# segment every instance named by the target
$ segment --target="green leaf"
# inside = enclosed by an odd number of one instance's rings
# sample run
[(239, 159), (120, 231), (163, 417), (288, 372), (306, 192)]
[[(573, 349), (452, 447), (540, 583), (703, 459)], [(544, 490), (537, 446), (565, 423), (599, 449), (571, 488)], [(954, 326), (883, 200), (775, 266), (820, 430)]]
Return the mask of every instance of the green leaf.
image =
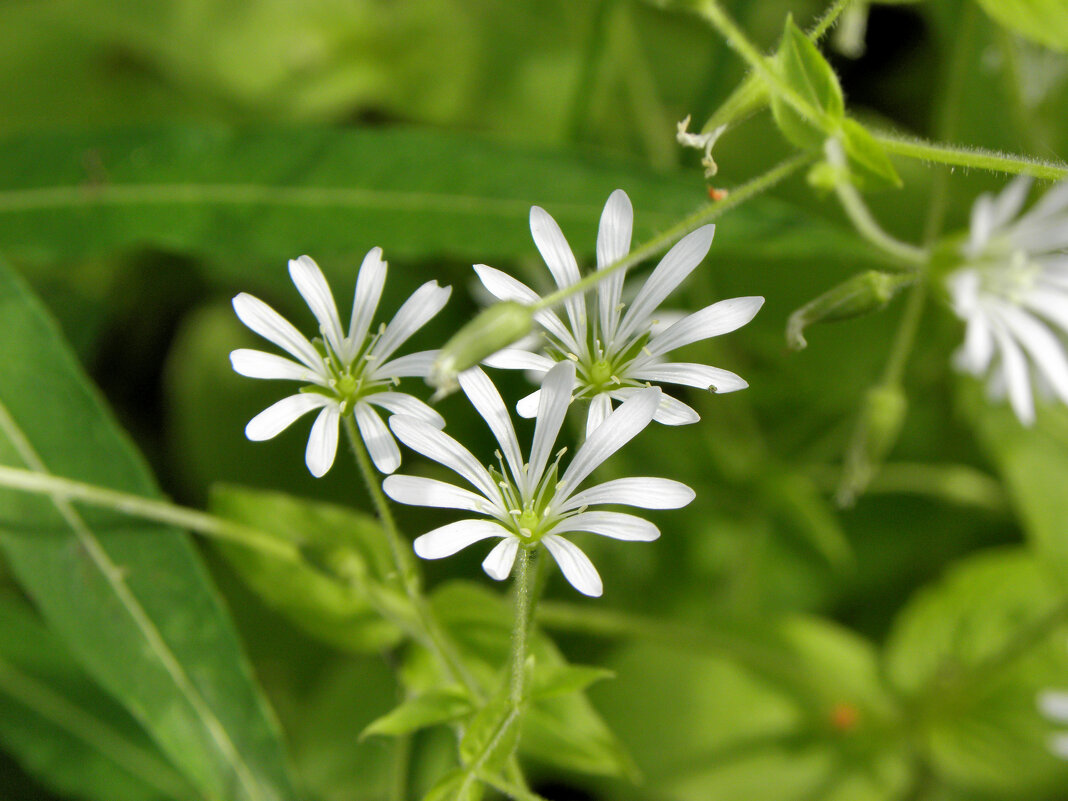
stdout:
[(824, 141), (837, 131), (844, 119), (844, 99), (837, 77), (829, 64), (812, 41), (797, 26), (788, 16), (781, 44), (774, 62), (779, 75), (791, 89), (801, 97), (818, 116), (817, 120), (809, 121), (772, 90), (771, 107), (777, 125), (787, 140), (801, 149), (816, 149), (822, 147)]
[(851, 176), (858, 186), (865, 189), (900, 188), (903, 183), (882, 145), (877, 142), (864, 126), (852, 119), (846, 118), (841, 123), (841, 142), (847, 158)]
[(530, 693), (531, 699), (542, 699), (584, 691), (596, 682), (613, 678), (615, 674), (611, 671), (600, 667), (569, 665), (559, 665), (550, 667), (536, 674)]
[(480, 801), (483, 795), (483, 784), (470, 773), (461, 769), (457, 769), (446, 774), (432, 787), (424, 797), (422, 801)]
[(977, 381), (962, 383), (962, 406), (980, 441), (999, 472), (1030, 542), (1064, 578), (1068, 578), (1068, 530), (1065, 525), (1068, 515), (1068, 493), (1064, 493), (1064, 478), (1068, 473), (1068, 414), (1061, 406), (1041, 409), (1036, 425), (1029, 427), (1022, 426), (1006, 403), (991, 403)]
[(406, 734), (428, 727), (453, 721), (470, 714), (473, 710), (470, 698), (466, 692), (459, 688), (444, 688), (437, 690), (432, 690), (407, 699), (388, 713), (378, 718), (368, 725), (361, 734), (361, 738), (373, 735), (397, 736)]
[(1038, 798), (1053, 794), (1068, 781), (1068, 765), (1054, 757), (1047, 748), (1050, 726), (1036, 711), (1035, 700), (1041, 690), (1062, 686), (1068, 673), (1068, 650), (1064, 646), (1068, 617), (1068, 600), (1063, 586), (1051, 580), (1034, 557), (1018, 548), (984, 553), (957, 564), (940, 583), (922, 591), (903, 609), (887, 645), (886, 672), (898, 691), (908, 696), (921, 725), (917, 738), (926, 760), (941, 778), (975, 792), (1017, 798)]
[(515, 750), (520, 738), (521, 727), (516, 724), (516, 718), (522, 713), (511, 704), (509, 688), (506, 683), (499, 692), (476, 713), (467, 725), (459, 747), (460, 757), (467, 769), (479, 773), (499, 773)]
[[(528, 224), (530, 205), (542, 205), (559, 221), (579, 259), (594, 252), (597, 225), (605, 201), (612, 190), (624, 186), (635, 206), (635, 242), (647, 239), (707, 202), (706, 192), (687, 177), (664, 175), (628, 162), (597, 160), (576, 152), (535, 150), (481, 140), (471, 135), (412, 129), (269, 129), (237, 132), (219, 128), (179, 128), (150, 132), (89, 134), (50, 133), (0, 140), (0, 164), (7, 165), (0, 195), (0, 250), (30, 262), (68, 262), (101, 253), (150, 246), (212, 258), (213, 276), (249, 281), (249, 263), (278, 263), (278, 271), (254, 271), (258, 283), (287, 284), (281, 264), (288, 255), (312, 253), (330, 278), (349, 276), (364, 253), (375, 245), (383, 247), (387, 258), (450, 255), (463, 260), (490, 260), (534, 255)], [(758, 255), (799, 257), (810, 252), (847, 254), (870, 261), (853, 233), (813, 216), (800, 227), (798, 207), (760, 197), (729, 214), (733, 224), (717, 232), (716, 254), (739, 248)], [(99, 168), (86, 168), (86, 153)]]
[(403, 635), (398, 627), (387, 620), (369, 600), (367, 592), (390, 593), (385, 583), (393, 568), (384, 532), (374, 518), (339, 506), (302, 500), (285, 494), (230, 486), (214, 486), (209, 506), (215, 514), (254, 527), (300, 547), (306, 559), (295, 563), (268, 553), (229, 543), (217, 543), (218, 548), (245, 582), (268, 604), (313, 636), (336, 647), (354, 652), (376, 652), (395, 646)]
[(1050, 48), (1068, 53), (1068, 11), (1063, 0), (977, 0), (980, 6), (999, 24)]
[[(573, 693), (533, 699), (525, 709), (521, 728), (520, 753), (569, 770), (602, 775), (634, 775), (633, 762), (583, 693)], [(501, 682), (499, 671), (507, 662), (510, 650), (512, 620), (510, 603), (486, 589), (468, 582), (454, 582), (439, 587), (431, 598), (434, 609), (459, 646), (466, 662), (483, 687), (498, 688)], [(535, 628), (530, 633), (530, 653), (534, 656), (535, 672), (531, 687), (537, 687), (544, 674), (558, 671), (567, 663), (547, 636)], [(404, 681), (414, 693), (439, 686), (441, 680), (436, 665), (425, 651), (413, 649), (405, 666)]]
[[(0, 545), (16, 578), (36, 603), (48, 623), (92, 677), (135, 716), (179, 769), (207, 796), (261, 801), (294, 798), (278, 728), (255, 682), (230, 619), (187, 535), (167, 527), (147, 525), (112, 512), (79, 509), (69, 502), (0, 492)], [(0, 267), (0, 461), (149, 497), (160, 495), (136, 451), (108, 414), (46, 314), (14, 274)]]
[[(638, 760), (644, 776), (645, 796), (683, 801), (831, 801), (892, 801), (909, 786), (911, 771), (903, 744), (885, 735), (897, 712), (880, 680), (876, 653), (871, 644), (840, 628), (810, 617), (771, 621), (778, 635), (769, 641), (771, 663), (761, 666), (749, 663), (748, 654), (713, 656), (682, 643), (677, 646), (635, 644), (624, 647), (608, 663), (618, 673), (616, 681), (593, 688), (592, 695)], [(607, 797), (629, 797), (613, 785), (603, 793)]]
[(4, 598), (0, 600), (0, 741), (39, 782), (57, 793), (97, 801), (155, 801), (162, 798), (186, 801), (197, 794), (162, 756), (133, 719), (90, 680), (51, 633), (47, 631), (27, 607), (13, 599)]

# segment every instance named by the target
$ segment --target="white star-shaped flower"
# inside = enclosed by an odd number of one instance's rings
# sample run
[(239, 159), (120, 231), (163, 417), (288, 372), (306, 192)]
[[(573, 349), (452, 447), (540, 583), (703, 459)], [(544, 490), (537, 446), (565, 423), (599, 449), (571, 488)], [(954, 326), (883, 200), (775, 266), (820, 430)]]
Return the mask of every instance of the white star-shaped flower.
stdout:
[[(564, 301), (567, 323), (551, 310), (537, 311), (535, 318), (545, 331), (544, 354), (509, 347), (485, 360), (486, 365), (507, 369), (524, 369), (543, 376), (556, 362), (567, 359), (577, 364), (577, 398), (590, 401), (586, 430), (591, 433), (612, 410), (614, 401), (625, 401), (651, 382), (679, 384), (722, 393), (743, 389), (749, 384), (731, 371), (696, 363), (666, 361), (671, 350), (734, 330), (750, 321), (764, 302), (762, 296), (727, 299), (685, 316), (670, 312), (657, 314), (657, 308), (705, 258), (713, 239), (714, 225), (706, 225), (685, 236), (666, 254), (627, 307), (622, 301), (625, 270), (617, 270), (597, 284), (596, 314), (589, 310), (583, 293), (572, 295)], [(558, 225), (548, 213), (535, 205), (530, 216), (533, 238), (559, 288), (569, 287), (581, 279), (576, 260)], [(631, 203), (625, 192), (617, 189), (608, 199), (601, 218), (597, 242), (597, 269), (603, 269), (625, 257), (630, 251), (633, 215)], [(482, 282), (496, 298), (532, 304), (539, 296), (524, 284), (491, 266), (474, 266)], [(691, 407), (664, 393), (654, 419), (663, 424), (678, 425), (699, 421), (699, 416)], [(538, 392), (521, 400), (517, 408), (522, 417), (531, 417), (538, 407)]]
[(968, 262), (947, 276), (946, 282), (954, 312), (966, 322), (965, 340), (954, 361), (959, 369), (978, 376), (988, 375), (988, 389), (994, 398), (1007, 397), (1021, 423), (1029, 425), (1035, 421), (1033, 379), (1040, 391), (1068, 403), (1068, 360), (1063, 342), (1068, 326), (1068, 182), (1055, 186), (1025, 214), (1019, 215), (1028, 193), (1030, 179), (1017, 177), (999, 195), (983, 194), (972, 208), (970, 236), (962, 251)]
[(348, 333), (342, 329), (335, 299), (319, 267), (308, 255), (289, 262), (290, 276), (319, 324), (320, 336), (312, 342), (267, 304), (246, 292), (236, 296), (232, 302), (239, 319), (250, 329), (290, 354), (292, 359), (257, 350), (237, 349), (230, 354), (233, 369), (241, 375), (254, 378), (293, 380), (304, 384), (300, 391), (277, 402), (253, 418), (244, 429), (249, 440), (260, 441), (273, 438), (306, 413), (320, 410), (312, 427), (306, 451), (306, 463), (313, 476), (320, 477), (330, 469), (336, 456), (341, 415), (352, 414), (373, 462), (382, 473), (392, 473), (400, 464), (399, 448), (375, 406), (391, 414), (411, 415), (441, 429), (445, 423), (439, 414), (421, 400), (392, 389), (402, 377), (425, 377), (437, 351), (425, 351), (390, 359), (400, 346), (442, 309), (452, 290), (431, 281), (419, 287), (399, 309), (391, 321), (372, 332), (371, 326), (382, 292), (388, 268), (378, 247), (366, 254), (359, 271)]
[(540, 394), (529, 462), (524, 461), (508, 410), (491, 380), (477, 366), (459, 375), (460, 386), (499, 442), (499, 468), (485, 467), (463, 445), (420, 419), (398, 415), (389, 420), (393, 431), (405, 445), (458, 473), (475, 491), (430, 478), (394, 474), (384, 479), (383, 490), (395, 501), (405, 504), (464, 510), (485, 516), (449, 523), (415, 539), (415, 552), (424, 559), (447, 557), (476, 542), (491, 538), (501, 539), (482, 563), (489, 576), (501, 581), (510, 574), (518, 549), (544, 545), (569, 581), (581, 594), (601, 596), (603, 582), (589, 558), (564, 535), (583, 531), (622, 540), (650, 541), (660, 537), (655, 525), (637, 516), (613, 511), (589, 511), (589, 506), (616, 504), (653, 509), (680, 508), (692, 500), (695, 492), (677, 481), (652, 477), (616, 479), (582, 490), (577, 489), (590, 473), (649, 424), (659, 403), (660, 388), (639, 389), (590, 434), (562, 474), (558, 476), (561, 451), (549, 462), (575, 386), (575, 368), (570, 362), (560, 362), (547, 371)]

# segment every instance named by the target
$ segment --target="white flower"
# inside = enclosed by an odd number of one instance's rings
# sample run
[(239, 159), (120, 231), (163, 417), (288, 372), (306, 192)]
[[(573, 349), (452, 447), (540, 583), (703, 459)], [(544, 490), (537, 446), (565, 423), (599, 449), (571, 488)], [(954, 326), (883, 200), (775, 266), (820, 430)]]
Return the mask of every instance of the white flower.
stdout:
[[(1047, 691), (1040, 694), (1038, 698), (1038, 705), (1041, 713), (1055, 723), (1068, 724), (1068, 692)], [(1068, 732), (1062, 732), (1052, 736), (1049, 741), (1049, 748), (1056, 755), (1064, 759), (1068, 759)]]
[(549, 462), (574, 389), (575, 371), (571, 362), (560, 362), (547, 372), (541, 391), (529, 462), (524, 462), (509, 414), (492, 381), (477, 366), (459, 375), (460, 386), (499, 442), (499, 468), (486, 468), (465, 447), (420, 419), (398, 415), (389, 420), (395, 435), (408, 446), (461, 475), (476, 491), (425, 477), (393, 475), (386, 478), (382, 488), (393, 500), (405, 504), (458, 509), (487, 516), (461, 520), (433, 530), (414, 540), (415, 552), (424, 559), (444, 558), (482, 539), (501, 538), (483, 562), (484, 571), (498, 581), (510, 574), (518, 549), (545, 545), (567, 579), (582, 594), (597, 597), (603, 592), (601, 579), (588, 557), (562, 534), (588, 532), (623, 540), (654, 541), (660, 533), (652, 523), (633, 515), (610, 511), (589, 511), (589, 506), (616, 504), (655, 509), (683, 507), (695, 497), (692, 489), (676, 481), (659, 478), (629, 478), (613, 480), (577, 492), (579, 485), (596, 468), (650, 423), (662, 392), (657, 388), (638, 390), (591, 433), (561, 476), (557, 477), (562, 450)]
[(244, 325), (290, 354), (296, 361), (258, 350), (240, 349), (230, 353), (233, 370), (246, 377), (293, 380), (306, 384), (298, 392), (277, 402), (253, 418), (244, 429), (249, 440), (260, 441), (273, 438), (307, 412), (320, 410), (310, 432), (305, 461), (311, 473), (319, 478), (327, 472), (335, 460), (341, 415), (352, 414), (373, 462), (381, 472), (392, 473), (400, 464), (400, 451), (392, 435), (373, 407), (413, 416), (440, 428), (445, 421), (431, 408), (413, 396), (391, 390), (403, 376), (425, 377), (437, 351), (426, 351), (390, 359), (397, 349), (442, 309), (452, 290), (431, 281), (418, 288), (396, 313), (391, 322), (372, 332), (371, 326), (385, 283), (387, 263), (381, 259), (381, 248), (373, 248), (364, 259), (358, 275), (348, 334), (343, 331), (334, 297), (319, 267), (308, 255), (289, 262), (290, 276), (319, 324), (320, 338), (310, 341), (266, 303), (244, 292), (233, 298), (233, 307)]
[(1012, 408), (1023, 425), (1035, 422), (1032, 377), (1041, 391), (1068, 403), (1068, 366), (1063, 337), (1068, 331), (1068, 214), (1068, 182), (1054, 187), (1025, 214), (1018, 216), (1031, 185), (1028, 178), (1016, 178), (997, 196), (983, 194), (973, 206), (969, 241), (962, 248), (968, 262), (945, 279), (955, 313), (966, 322), (965, 340), (954, 360), (959, 369), (975, 375), (989, 375), (988, 388), (994, 398), (1007, 395)]
[[(577, 397), (590, 402), (586, 431), (592, 432), (612, 409), (612, 400), (624, 401), (651, 382), (674, 383), (722, 393), (743, 389), (749, 385), (733, 372), (702, 364), (665, 361), (668, 352), (689, 344), (735, 330), (751, 320), (763, 303), (763, 297), (742, 297), (722, 301), (680, 318), (669, 312), (660, 317), (677, 317), (670, 326), (655, 318), (658, 305), (702, 262), (711, 244), (715, 226), (707, 224), (681, 239), (664, 257), (626, 309), (621, 300), (625, 270), (617, 270), (597, 284), (597, 313), (588, 312), (586, 298), (580, 293), (565, 299), (567, 325), (551, 309), (537, 312), (534, 319), (546, 330), (546, 356), (514, 348), (502, 350), (485, 361), (486, 365), (507, 369), (525, 369), (543, 375), (559, 360), (570, 359), (577, 365)], [(626, 193), (617, 189), (608, 199), (601, 218), (597, 243), (597, 269), (603, 269), (625, 257), (630, 251), (633, 211)], [(533, 239), (559, 287), (567, 287), (580, 280), (576, 260), (558, 225), (547, 212), (535, 205), (530, 214)], [(533, 290), (505, 273), (485, 265), (474, 266), (486, 288), (499, 299), (533, 303), (539, 299)], [(699, 421), (699, 415), (689, 406), (664, 393), (654, 419), (661, 423), (678, 426)], [(531, 417), (538, 406), (538, 392), (521, 400), (517, 408), (523, 417)]]

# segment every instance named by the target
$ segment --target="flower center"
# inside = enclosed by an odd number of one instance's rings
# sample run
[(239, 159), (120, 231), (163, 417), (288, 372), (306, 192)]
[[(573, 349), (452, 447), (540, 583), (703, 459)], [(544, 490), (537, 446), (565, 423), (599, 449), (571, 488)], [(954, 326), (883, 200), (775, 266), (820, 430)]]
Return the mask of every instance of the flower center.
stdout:
[(521, 533), (528, 537), (533, 537), (538, 526), (541, 521), (540, 515), (531, 508), (525, 508), (518, 517), (517, 523)]
[(593, 363), (588, 370), (588, 379), (591, 386), (599, 389), (604, 387), (612, 380), (613, 372), (611, 364), (606, 360), (602, 359)]

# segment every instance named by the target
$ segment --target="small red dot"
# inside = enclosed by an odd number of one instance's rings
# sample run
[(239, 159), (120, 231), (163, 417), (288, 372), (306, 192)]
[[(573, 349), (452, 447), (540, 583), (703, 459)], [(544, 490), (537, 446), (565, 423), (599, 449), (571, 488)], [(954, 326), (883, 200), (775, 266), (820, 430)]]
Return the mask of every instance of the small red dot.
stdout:
[(727, 197), (729, 193), (727, 189), (722, 189), (709, 186), (708, 189), (708, 194), (711, 200), (718, 202), (723, 200)]
[(847, 732), (853, 730), (857, 725), (859, 718), (859, 710), (852, 704), (845, 702), (841, 702), (834, 705), (830, 712), (830, 725), (836, 730), (842, 732)]

